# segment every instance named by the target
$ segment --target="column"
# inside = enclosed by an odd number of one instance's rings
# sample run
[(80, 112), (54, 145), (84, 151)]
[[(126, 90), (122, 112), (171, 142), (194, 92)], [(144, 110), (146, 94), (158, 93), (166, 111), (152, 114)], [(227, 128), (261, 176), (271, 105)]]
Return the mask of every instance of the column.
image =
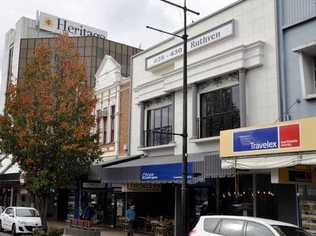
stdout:
[(115, 115), (115, 125), (114, 132), (115, 150), (115, 154), (118, 158), (119, 156), (119, 145), (120, 127), (120, 85), (117, 85), (116, 92), (116, 98)]
[(108, 90), (108, 94), (107, 103), (108, 103), (107, 108), (107, 123), (106, 130), (107, 132), (106, 143), (110, 143), (111, 141), (111, 108), (112, 110), (111, 101), (111, 89)]
[(10, 195), (10, 206), (13, 206), (14, 190), (14, 188), (12, 185)]
[(142, 101), (140, 104), (139, 102), (140, 114), (140, 120), (139, 118), (140, 125), (139, 123), (140, 131), (139, 129), (140, 135), (140, 141), (139, 145), (140, 147), (144, 147), (145, 143), (144, 135), (145, 137), (144, 128), (144, 113), (145, 115), (144, 109), (145, 109), (144, 107), (144, 103)]
[(198, 135), (198, 130), (197, 113), (197, 86), (198, 85), (194, 84), (192, 86), (192, 139), (197, 139), (199, 134)]
[(257, 215), (257, 190), (256, 186), (257, 188), (256, 174), (253, 174), (252, 177), (252, 183), (253, 187), (252, 185), (253, 191), (253, 216), (256, 217)]
[(181, 186), (179, 185), (175, 185), (174, 189), (175, 195), (175, 203), (174, 220), (175, 223), (174, 228), (174, 235), (177, 236), (181, 236)]
[(246, 70), (244, 69), (240, 69), (239, 72), (239, 91), (240, 109), (240, 125), (241, 127), (245, 127), (247, 123), (246, 112), (246, 75)]

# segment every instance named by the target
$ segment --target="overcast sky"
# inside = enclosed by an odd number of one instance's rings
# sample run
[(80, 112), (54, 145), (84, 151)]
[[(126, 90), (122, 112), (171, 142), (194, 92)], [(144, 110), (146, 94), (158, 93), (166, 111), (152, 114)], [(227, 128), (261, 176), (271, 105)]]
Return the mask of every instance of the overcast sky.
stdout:
[[(166, 38), (161, 33), (153, 32), (145, 28), (146, 25), (154, 26), (172, 32), (180, 28), (182, 24), (182, 16), (181, 11), (158, 0), (55, 0), (51, 1), (45, 0), (7, 0), (1, 2), (0, 20), (0, 65), (2, 65), (2, 59), (4, 44), (4, 38), (5, 34), (10, 28), (14, 28), (17, 21), (20, 17), (24, 16), (35, 19), (36, 15), (36, 10), (38, 10), (87, 25), (102, 29), (108, 32), (108, 38), (112, 40), (138, 47), (140, 46), (144, 49)], [(196, 21), (202, 17), (207, 15), (234, 2), (236, 0), (187, 0), (188, 7), (201, 13), (200, 16), (189, 15), (188, 22)], [(183, 0), (169, 0), (179, 4), (183, 4)]]

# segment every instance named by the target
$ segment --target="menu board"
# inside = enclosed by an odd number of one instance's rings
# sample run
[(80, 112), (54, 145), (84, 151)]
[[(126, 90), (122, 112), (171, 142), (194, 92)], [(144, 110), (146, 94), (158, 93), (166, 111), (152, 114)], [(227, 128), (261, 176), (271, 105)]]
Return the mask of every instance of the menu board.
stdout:
[(316, 233), (316, 199), (315, 201), (309, 200), (302, 200), (301, 203), (301, 209), (302, 215), (301, 213), (302, 220), (302, 224), (303, 228), (311, 232)]
[(304, 229), (310, 231), (308, 232), (316, 233), (316, 188), (308, 185), (304, 186), (300, 186), (299, 190), (300, 194), (300, 204), (301, 214), (302, 226)]

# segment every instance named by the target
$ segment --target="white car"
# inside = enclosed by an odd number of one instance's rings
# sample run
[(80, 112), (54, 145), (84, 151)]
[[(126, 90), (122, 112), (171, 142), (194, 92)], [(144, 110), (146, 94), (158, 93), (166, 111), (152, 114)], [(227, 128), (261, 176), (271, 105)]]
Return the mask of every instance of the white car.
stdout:
[(37, 210), (33, 208), (27, 207), (7, 207), (0, 216), (0, 230), (11, 231), (12, 235), (21, 234), (25, 234), (32, 233), (34, 228), (40, 228), (42, 225), (40, 216)]
[(312, 236), (309, 233), (292, 224), (266, 219), (254, 217), (232, 216), (201, 216), (195, 228), (191, 231), (190, 236)]

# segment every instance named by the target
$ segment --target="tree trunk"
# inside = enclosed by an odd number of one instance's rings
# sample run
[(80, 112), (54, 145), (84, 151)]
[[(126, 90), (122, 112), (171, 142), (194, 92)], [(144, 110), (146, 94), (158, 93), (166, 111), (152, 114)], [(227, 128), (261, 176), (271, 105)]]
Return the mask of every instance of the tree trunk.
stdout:
[(47, 230), (47, 220), (48, 202), (48, 196), (46, 195), (36, 195), (35, 199), (36, 199), (35, 203), (36, 207), (39, 211), (42, 223), (42, 226), (44, 230)]

